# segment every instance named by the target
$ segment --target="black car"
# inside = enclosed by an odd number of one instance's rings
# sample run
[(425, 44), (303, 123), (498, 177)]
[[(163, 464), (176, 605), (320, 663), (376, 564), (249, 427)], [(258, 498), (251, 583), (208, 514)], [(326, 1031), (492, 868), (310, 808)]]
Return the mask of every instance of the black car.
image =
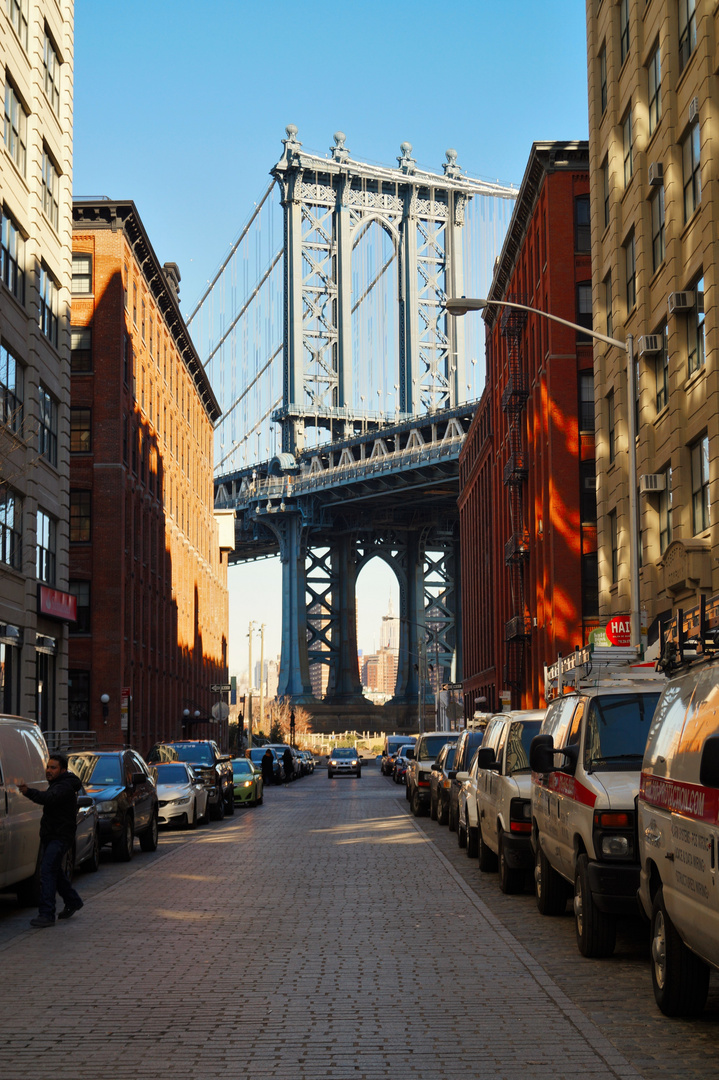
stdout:
[(441, 750), (432, 766), (430, 774), (430, 817), (443, 825), (448, 823), (450, 781), (448, 774), (453, 767), (457, 744), (447, 743)]
[(133, 856), (134, 836), (138, 837), (143, 851), (155, 851), (158, 841), (158, 800), (156, 788), (148, 767), (142, 757), (134, 750), (85, 752), (71, 754), (67, 768), (81, 779), (86, 793), (94, 800), (98, 814), (100, 844), (112, 844), (113, 857), (117, 861), (129, 861)]
[(163, 761), (178, 760), (190, 765), (208, 791), (208, 809), (210, 816), (217, 820), (222, 820), (226, 813), (230, 815), (234, 814), (234, 780), (230, 755), (223, 755), (215, 740), (184, 740), (155, 744), (147, 757), (150, 764)]
[(449, 776), (450, 782), (448, 807), (449, 805), (449, 817), (448, 824), (451, 831), (457, 832), (459, 820), (459, 793), (464, 781), (468, 779), (470, 766), (475, 753), (482, 743), (484, 731), (466, 730), (460, 736), (456, 745), (456, 752)]
[[(284, 768), (280, 756), (276, 750), (269, 746), (273, 759), (273, 782), (276, 784), (282, 784), (284, 777)], [(256, 767), (261, 770), (262, 768), (262, 760), (268, 748), (266, 745), (259, 747), (253, 747), (247, 751), (247, 755)]]

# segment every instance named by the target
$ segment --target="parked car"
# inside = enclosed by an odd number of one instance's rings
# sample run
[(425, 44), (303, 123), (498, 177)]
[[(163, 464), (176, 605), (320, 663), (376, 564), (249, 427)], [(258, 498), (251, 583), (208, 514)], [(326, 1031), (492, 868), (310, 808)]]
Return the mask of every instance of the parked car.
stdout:
[(411, 751), (410, 765), (407, 771), (407, 797), (410, 802), (412, 812), (416, 817), (422, 814), (429, 808), (430, 794), (430, 774), (433, 763), (442, 747), (447, 743), (456, 743), (459, 736), (457, 732), (445, 732), (422, 733), (418, 738), (413, 751)]
[(231, 760), (233, 772), (234, 784), (234, 799), (236, 804), (247, 804), (255, 806), (263, 802), (263, 782), (261, 770), (256, 768), (252, 761), (246, 757)]
[(476, 853), (479, 857), (480, 871), (499, 869), (499, 886), (504, 893), (518, 892), (523, 886), (535, 862), (531, 844), (532, 821), (531, 814), (531, 775), (529, 756), (532, 740), (540, 731), (545, 712), (523, 710), (498, 714), (490, 720), (486, 728), (483, 742), (477, 753), (477, 767), (468, 788), (468, 799), (474, 798), (477, 833)]
[(159, 807), (156, 787), (147, 765), (135, 750), (81, 752), (69, 756), (69, 770), (75, 773), (83, 784), (86, 793), (95, 800), (99, 817), (100, 840), (102, 844), (111, 843), (114, 860), (129, 861), (133, 855), (135, 835), (139, 838), (142, 851), (153, 851), (157, 848)]
[(401, 746), (396, 755), (392, 772), (392, 778), (395, 783), (401, 784), (405, 783), (406, 775), (406, 771), (409, 764), (409, 760), (406, 755), (406, 750), (413, 748), (410, 746)]
[(459, 818), (459, 793), (464, 782), (468, 779), (470, 764), (475, 752), (482, 743), (484, 732), (480, 730), (465, 730), (460, 735), (457, 741), (454, 762), (449, 774), (450, 785), (448, 795), (448, 824), (450, 831), (457, 831)]
[(195, 828), (199, 822), (206, 820), (208, 815), (208, 796), (207, 789), (188, 764), (177, 761), (175, 762), (159, 762), (154, 767), (158, 799), (159, 814), (158, 821), (161, 825), (177, 824), (186, 828)]
[(719, 969), (719, 897), (717, 893), (717, 861), (719, 857), (719, 719), (716, 708), (719, 685), (719, 661), (698, 660), (671, 677), (655, 711), (644, 756), (638, 805), (639, 895), (643, 909), (651, 921), (651, 965), (653, 989), (657, 1005), (668, 1017), (701, 1013), (706, 1001), (711, 968)]
[[(276, 748), (270, 746), (269, 748), (273, 756), (273, 780), (275, 784), (281, 784), (284, 780), (284, 767), (282, 759)], [(262, 760), (268, 748), (267, 746), (256, 747), (254, 746), (246, 752), (246, 756), (252, 761), (253, 765), (261, 770), (262, 766)]]
[(340, 775), (353, 775), (360, 779), (361, 775), (361, 764), (359, 756), (355, 748), (351, 747), (336, 747), (328, 759), (328, 779), (334, 778), (335, 774)]
[(293, 773), (291, 779), (294, 780), (298, 779), (302, 775), (301, 764), (296, 750), (287, 744), (270, 744), (273, 749), (277, 751), (278, 755), (282, 758), (284, 767), (284, 754), (286, 750), (289, 750), (293, 760)]
[(314, 773), (316, 764), (314, 754), (310, 751), (301, 751), (307, 766), (307, 770), (308, 774)]
[(385, 736), (385, 742), (382, 753), (381, 770), (382, 774), (387, 776), (391, 775), (395, 757), (402, 746), (409, 745), (415, 746), (417, 736), (413, 735), (398, 735), (394, 734)]
[(446, 825), (448, 821), (449, 795), (450, 780), (448, 773), (452, 769), (456, 751), (456, 743), (444, 743), (430, 769), (430, 817), (441, 825)]
[(85, 794), (78, 794), (77, 801), (78, 805), (76, 821), (76, 833), (73, 846), (68, 849), (63, 860), (63, 868), (67, 877), (71, 879), (76, 869), (80, 867), (94, 873), (99, 869), (101, 844), (100, 837), (99, 816), (95, 802), (92, 797)]
[(15, 783), (15, 778), (23, 778), (30, 787), (46, 790), (47, 785), (45, 770), (48, 759), (48, 750), (43, 736), (36, 722), (18, 717), (3, 715), (0, 719), (0, 806), (3, 812), (0, 816), (0, 889), (13, 889), (22, 905), (36, 904), (39, 894), (39, 860), (40, 852), (39, 829), (42, 807), (21, 795)]
[(459, 794), (457, 838), (459, 846), (465, 849), (468, 858), (476, 858), (478, 849), (478, 823), (476, 793), (479, 752), (479, 748), (475, 753), (470, 764), (468, 778), (463, 783)]
[(183, 740), (156, 744), (149, 753), (148, 760), (151, 764), (161, 761), (169, 760), (168, 755), (175, 754), (176, 759), (188, 763), (207, 789), (209, 814), (217, 820), (222, 820), (226, 813), (230, 815), (234, 813), (234, 787), (229, 755), (223, 755), (215, 740)]

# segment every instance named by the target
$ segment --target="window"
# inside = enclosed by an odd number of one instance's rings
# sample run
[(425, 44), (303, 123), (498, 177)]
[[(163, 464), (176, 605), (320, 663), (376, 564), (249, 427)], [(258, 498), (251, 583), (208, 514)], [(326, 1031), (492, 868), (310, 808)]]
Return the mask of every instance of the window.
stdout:
[(603, 116), (607, 106), (607, 65), (606, 44), (602, 44), (599, 55), (600, 91), (600, 111)]
[(88, 542), (91, 538), (91, 492), (86, 490), (71, 490), (70, 495), (70, 542)]
[(701, 202), (700, 144), (700, 134), (699, 123), (695, 120), (682, 142), (682, 158), (684, 201), (684, 221), (687, 222), (693, 214)]
[(704, 435), (690, 447), (691, 455), (692, 501), (692, 514), (693, 534), (696, 535), (709, 527), (710, 523), (709, 480), (709, 443), (708, 436)]
[(616, 438), (615, 415), (615, 399), (613, 388), (607, 395), (607, 403), (608, 421), (607, 425), (608, 437), (608, 455), (610, 465), (614, 462), (616, 455)]
[(610, 271), (604, 279), (604, 291), (606, 318), (606, 335), (612, 337), (613, 333), (612, 298), (612, 280)]
[(129, 385), (130, 355), (130, 336), (124, 333), (123, 340), (123, 380), (125, 385)]
[(7, 15), (25, 50), (27, 51), (28, 45), (28, 0), (7, 0)]
[(22, 528), (22, 501), (6, 484), (0, 483), (0, 561), (16, 569), (21, 569), (22, 563), (22, 546), (21, 542)]
[(59, 114), (60, 96), (60, 63), (57, 52), (46, 28), (45, 30), (43, 58), (44, 72), (44, 86), (47, 97), (55, 114)]
[(679, 60), (680, 74), (684, 69), (696, 47), (697, 40), (696, 35), (696, 0), (679, 0), (678, 4), (679, 24)]
[(626, 296), (627, 314), (632, 311), (636, 303), (636, 273), (635, 240), (633, 232), (625, 245), (626, 287)]
[(580, 462), (580, 512), (582, 524), (595, 525), (597, 521), (596, 480), (595, 463), (593, 459)]
[[(70, 670), (68, 674), (68, 723), (70, 731), (90, 731), (90, 673), (86, 671)], [(78, 630), (77, 625), (70, 624), (69, 634), (87, 632)]]
[(592, 371), (579, 372), (580, 420), (580, 430), (586, 432), (594, 432), (595, 428), (594, 380)]
[(92, 255), (83, 253), (73, 253), (72, 260), (72, 295), (91, 295), (93, 291), (92, 282)]
[(0, 344), (0, 422), (15, 432), (21, 432), (22, 428), (23, 412), (22, 406), (23, 396), (23, 368), (12, 353), (4, 344)]
[(90, 621), (90, 581), (70, 580), (69, 585), (69, 592), (76, 597), (77, 607), (77, 614), (76, 623), (69, 623), (69, 630), (70, 634), (84, 634), (89, 633), (91, 628)]
[(631, 104), (622, 122), (623, 140), (623, 157), (624, 179), (624, 186), (627, 187), (633, 175), (633, 156), (632, 133), (632, 121)]
[(599, 612), (598, 569), (597, 553), (588, 553), (581, 556), (582, 588), (582, 614), (585, 619), (598, 618)]
[(144, 298), (141, 302), (141, 334), (143, 342), (147, 341), (146, 340), (146, 311)]
[(25, 295), (24, 286), (24, 239), (12, 217), (4, 210), (2, 216), (0, 255), (0, 269), (3, 282), (20, 303), (24, 304)]
[(618, 579), (618, 533), (617, 512), (614, 510), (608, 514), (609, 524), (610, 556), (610, 562), (611, 584), (617, 583)]
[(42, 163), (42, 183), (43, 211), (56, 232), (59, 225), (59, 174), (46, 148), (43, 146)]
[(37, 579), (51, 585), (55, 584), (56, 536), (56, 529), (54, 520), (43, 511), (37, 510), (36, 556), (36, 575)]
[(71, 436), (70, 449), (72, 453), (88, 453), (92, 448), (92, 409), (84, 407), (71, 407)]
[(670, 465), (664, 470), (665, 484), (664, 490), (660, 492), (659, 503), (659, 539), (660, 553), (663, 554), (672, 541), (672, 470)]
[(603, 202), (604, 214), (604, 225), (605, 229), (609, 225), (610, 213), (610, 179), (608, 158), (605, 159), (601, 167), (602, 177)]
[(693, 309), (687, 316), (687, 342), (688, 374), (693, 374), (705, 365), (705, 325), (704, 302), (704, 281), (703, 276), (693, 286), (695, 297)]
[(124, 463), (129, 464), (129, 430), (128, 425), (129, 423), (127, 414), (123, 414), (123, 423), (122, 436), (123, 440), (122, 457)]
[(620, 51), (621, 63), (623, 64), (629, 52), (630, 44), (629, 11), (629, 0), (620, 0)]
[(58, 343), (57, 289), (56, 282), (44, 264), (41, 264), (39, 285), (40, 301), (38, 323), (41, 330), (56, 348)]
[[(592, 329), (592, 290), (591, 281), (577, 284), (577, 313), (576, 320), (578, 324), (590, 330)], [(588, 340), (588, 335), (577, 333), (577, 340)]]
[(653, 133), (662, 116), (660, 47), (658, 43), (650, 56), (648, 64), (648, 93), (649, 115), (649, 135)]
[(651, 199), (652, 250), (652, 268), (655, 273), (665, 259), (665, 205), (664, 186), (660, 185), (656, 190)]
[(57, 463), (57, 405), (54, 399), (43, 386), (39, 384), (38, 391), (38, 447), (40, 455), (46, 458), (54, 467)]
[(575, 197), (575, 250), (578, 252), (589, 252), (591, 248), (590, 207), (589, 195)]
[(137, 327), (137, 285), (133, 282), (133, 324)]
[(668, 399), (668, 326), (665, 324), (662, 330), (660, 330), (663, 342), (661, 351), (656, 355), (655, 362), (656, 398), (656, 409), (658, 413), (667, 405)]
[(71, 371), (76, 373), (92, 372), (92, 332), (91, 327), (71, 327)]
[(13, 85), (6, 75), (5, 92), (4, 143), (13, 161), (24, 178), (26, 174), (27, 154), (27, 114)]

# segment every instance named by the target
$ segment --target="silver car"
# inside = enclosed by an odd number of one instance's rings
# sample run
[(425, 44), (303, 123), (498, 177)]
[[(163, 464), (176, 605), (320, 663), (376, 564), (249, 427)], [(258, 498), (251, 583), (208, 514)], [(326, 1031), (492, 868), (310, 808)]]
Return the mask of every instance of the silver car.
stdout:
[(183, 762), (160, 762), (154, 767), (157, 775), (157, 791), (159, 808), (158, 821), (160, 825), (178, 824), (187, 828), (195, 828), (198, 823), (207, 819), (208, 790), (195, 775), (190, 766)]
[(328, 761), (328, 778), (332, 778), (336, 775), (354, 775), (359, 779), (361, 776), (361, 759), (359, 753), (355, 748), (349, 747), (338, 747), (330, 754)]

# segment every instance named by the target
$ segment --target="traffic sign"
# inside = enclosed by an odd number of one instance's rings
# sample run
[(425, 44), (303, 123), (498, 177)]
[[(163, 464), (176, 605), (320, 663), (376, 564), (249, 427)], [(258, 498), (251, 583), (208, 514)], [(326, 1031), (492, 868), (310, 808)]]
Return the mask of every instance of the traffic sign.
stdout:
[(229, 708), (225, 702), (217, 702), (212, 707), (212, 715), (215, 720), (222, 721), (226, 720), (229, 715)]
[(211, 684), (210, 689), (212, 693), (230, 693), (232, 688), (230, 683), (224, 683), (222, 684)]

